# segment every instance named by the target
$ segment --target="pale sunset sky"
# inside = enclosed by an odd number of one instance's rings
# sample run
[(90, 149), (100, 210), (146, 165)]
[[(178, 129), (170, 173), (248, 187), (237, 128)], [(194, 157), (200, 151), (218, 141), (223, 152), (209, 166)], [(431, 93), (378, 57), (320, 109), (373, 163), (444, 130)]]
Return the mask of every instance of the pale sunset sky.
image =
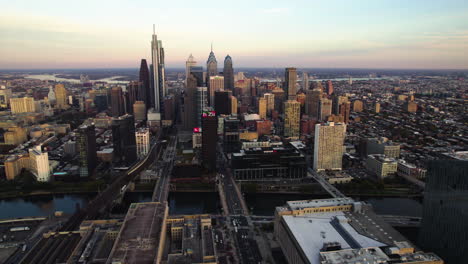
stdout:
[(220, 66), (227, 54), (231, 55), (235, 67), (283, 67), (287, 66), (325, 68), (468, 69), (468, 0), (304, 0), (235, 0), (227, 1), (135, 0), (131, 1), (117, 0), (82, 0), (78, 1), (62, 0), (0, 0), (0, 69), (97, 68), (139, 67), (141, 57), (150, 60), (150, 44), (153, 24), (156, 24), (157, 37), (162, 40), (166, 55), (166, 67), (183, 67), (186, 59), (192, 53), (201, 66), (205, 64), (210, 50), (210, 42), (214, 43), (214, 51)]

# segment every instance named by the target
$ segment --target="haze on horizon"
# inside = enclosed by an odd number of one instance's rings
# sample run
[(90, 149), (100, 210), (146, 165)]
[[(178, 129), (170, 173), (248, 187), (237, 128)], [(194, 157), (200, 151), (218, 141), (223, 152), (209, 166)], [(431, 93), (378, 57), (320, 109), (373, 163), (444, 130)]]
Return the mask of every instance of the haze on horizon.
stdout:
[(268, 0), (246, 1), (176, 1), (142, 0), (63, 1), (53, 0), (34, 1), (19, 0), (3, 2), (0, 26), (0, 69), (101, 68), (139, 67), (141, 57), (150, 60), (150, 47), (152, 24), (156, 24), (158, 38), (162, 40), (166, 55), (166, 67), (183, 67), (186, 59), (192, 53), (199, 64), (205, 66), (212, 40), (219, 67), (227, 54), (231, 55), (235, 67), (276, 67), (293, 66), (307, 68), (368, 68), (423, 69), (468, 69), (468, 2), (463, 0), (405, 0), (362, 0), (358, 1), (336, 0), (323, 1), (307, 0), (296, 0), (294, 4), (284, 1)]

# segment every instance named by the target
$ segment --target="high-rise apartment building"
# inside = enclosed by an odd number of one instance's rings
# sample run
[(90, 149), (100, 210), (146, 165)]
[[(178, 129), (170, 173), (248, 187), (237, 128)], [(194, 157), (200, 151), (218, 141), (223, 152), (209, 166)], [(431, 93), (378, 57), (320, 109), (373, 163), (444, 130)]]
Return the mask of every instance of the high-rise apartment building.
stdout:
[(21, 98), (11, 98), (10, 101), (10, 105), (12, 114), (22, 113), (35, 112), (36, 110), (36, 106), (34, 98), (30, 97), (23, 97)]
[(148, 67), (146, 59), (142, 59), (141, 62), (139, 74), (139, 83), (140, 81), (141, 85), (139, 88), (138, 96), (137, 100), (139, 101), (143, 101), (146, 107), (149, 108), (151, 105), (151, 93), (150, 86), (151, 88), (150, 79), (150, 73)]
[(275, 108), (274, 107), (275, 103), (275, 99), (274, 94), (270, 93), (266, 93), (263, 95), (266, 100), (267, 108), (267, 115), (270, 115), (270, 117), (272, 112)]
[(284, 128), (283, 132), (285, 137), (294, 138), (299, 138), (300, 134), (300, 103), (294, 100), (287, 100), (284, 104)]
[(140, 128), (135, 132), (136, 144), (137, 157), (140, 159), (144, 158), (148, 153), (150, 148), (150, 133), (148, 128)]
[(210, 76), (209, 79), (209, 83), (208, 87), (209, 91), (209, 105), (214, 108), (215, 104), (214, 96), (216, 91), (224, 91), (224, 77), (222, 76), (217, 75), (215, 76)]
[(135, 130), (134, 117), (131, 115), (125, 115), (120, 117), (112, 119), (112, 134), (114, 150), (114, 156), (120, 161), (128, 165), (130, 165), (137, 160), (136, 140), (135, 137)]
[(258, 101), (258, 113), (261, 119), (266, 119), (267, 115), (267, 100), (264, 98), (259, 98)]
[(296, 98), (296, 94), (297, 72), (296, 68), (295, 68), (289, 67), (291, 68), (286, 68), (285, 73), (285, 100), (295, 100)]
[(40, 145), (38, 145), (33, 148), (29, 149), (30, 170), (36, 177), (37, 181), (42, 182), (46, 182), (50, 181), (50, 169), (49, 164), (48, 153), (43, 151), (42, 150)]
[(302, 88), (304, 91), (304, 92), (308, 90), (309, 90), (309, 76), (307, 72), (303, 72), (302, 84)]
[(334, 91), (333, 84), (331, 80), (328, 80), (326, 84), (326, 94), (330, 96), (334, 93)]
[(70, 106), (67, 103), (67, 90), (66, 90), (64, 85), (62, 84), (56, 84), (55, 87), (56, 106), (56, 108), (61, 109), (66, 109)]
[(332, 109), (332, 102), (331, 100), (324, 97), (321, 97), (318, 104), (318, 120), (320, 121), (324, 121), (328, 118), (327, 117), (331, 115)]
[(111, 90), (111, 115), (114, 117), (118, 117), (124, 114), (125, 112), (124, 102), (122, 89), (119, 87), (113, 87)]
[(419, 232), (419, 245), (425, 250), (433, 251), (440, 256), (448, 263), (468, 263), (468, 252), (466, 244), (468, 240), (468, 160), (438, 160), (429, 162), (424, 193), (423, 218)]
[(342, 164), (343, 148), (346, 131), (346, 125), (341, 123), (336, 123), (330, 122), (326, 124), (316, 124), (315, 128), (314, 151), (313, 167), (315, 171), (330, 170), (342, 170)]
[(223, 73), (224, 77), (224, 89), (233, 91), (232, 90), (234, 89), (234, 74), (232, 58), (228, 55), (226, 57), (225, 56)]
[(202, 113), (202, 163), (204, 167), (210, 171), (214, 171), (216, 168), (216, 159), (217, 161), (216, 155), (217, 137), (218, 123), (218, 119), (213, 111), (206, 111)]
[(136, 122), (140, 122), (146, 120), (147, 115), (146, 114), (146, 106), (144, 102), (145, 101), (136, 101), (133, 105), (133, 111), (135, 119)]
[(316, 88), (316, 89), (311, 90), (307, 90), (306, 94), (305, 107), (305, 113), (310, 117), (314, 119), (319, 119), (319, 107), (320, 101), (322, 98), (322, 92), (321, 90)]
[(96, 140), (95, 132), (95, 128), (94, 124), (92, 125), (84, 125), (80, 126), (78, 130), (77, 141), (77, 146), (79, 155), (80, 177), (87, 177), (92, 175), (97, 165)]

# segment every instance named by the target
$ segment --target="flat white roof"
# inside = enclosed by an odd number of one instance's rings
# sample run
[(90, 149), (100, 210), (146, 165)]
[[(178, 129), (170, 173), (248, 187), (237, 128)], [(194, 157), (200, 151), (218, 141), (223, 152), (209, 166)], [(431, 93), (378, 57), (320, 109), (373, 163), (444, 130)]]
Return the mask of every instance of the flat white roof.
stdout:
[(289, 201), (287, 202), (287, 206), (292, 210), (294, 210), (306, 208), (313, 208), (317, 207), (334, 206), (339, 205), (350, 204), (354, 203), (354, 200), (350, 198), (333, 198), (331, 199), (323, 199), (307, 200)]
[(352, 247), (345, 239), (342, 235), (330, 222), (336, 217), (339, 217), (340, 221), (339, 222), (340, 227), (358, 243), (361, 248), (388, 246), (387, 245), (360, 234), (346, 221), (343, 219), (347, 219), (343, 212), (333, 212), (331, 213), (326, 213), (310, 214), (302, 216), (295, 216), (285, 215), (283, 218), (289, 229), (307, 258), (311, 264), (320, 264), (320, 252), (324, 245), (324, 243), (329, 243), (336, 242), (340, 243), (342, 249), (349, 249)]

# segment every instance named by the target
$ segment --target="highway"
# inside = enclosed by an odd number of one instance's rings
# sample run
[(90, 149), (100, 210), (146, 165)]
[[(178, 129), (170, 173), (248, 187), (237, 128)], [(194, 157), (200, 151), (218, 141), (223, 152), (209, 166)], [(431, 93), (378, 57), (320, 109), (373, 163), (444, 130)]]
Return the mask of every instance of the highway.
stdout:
[(177, 136), (170, 136), (169, 142), (166, 147), (163, 153), (162, 157), (158, 157), (161, 159), (156, 160), (156, 168), (158, 175), (159, 173), (159, 178), (156, 184), (153, 192), (152, 201), (155, 202), (163, 202), (167, 201), (169, 190), (170, 180), (175, 157), (176, 153), (177, 140)]

